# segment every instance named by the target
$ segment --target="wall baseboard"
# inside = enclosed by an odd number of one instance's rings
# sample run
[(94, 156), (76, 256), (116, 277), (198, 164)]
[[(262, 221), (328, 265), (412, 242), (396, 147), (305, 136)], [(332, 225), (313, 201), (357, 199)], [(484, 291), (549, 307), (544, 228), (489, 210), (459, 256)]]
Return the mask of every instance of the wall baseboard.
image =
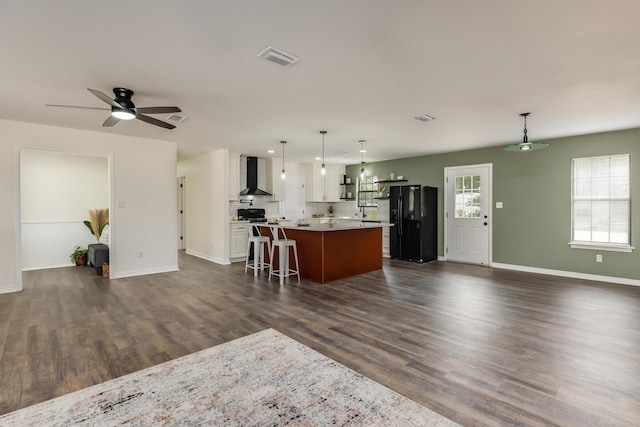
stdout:
[(32, 271), (45, 269), (60, 268), (71, 267), (75, 267), (75, 265), (70, 263), (64, 263), (66, 264), (54, 265), (44, 265), (40, 266), (26, 267), (22, 269), (23, 273), (25, 271)]
[(559, 270), (541, 268), (535, 267), (497, 263), (492, 263), (490, 266), (495, 268), (542, 274), (579, 279), (589, 280), (612, 283), (635, 286), (640, 286), (640, 280), (634, 279), (597, 275)]
[(4, 285), (0, 286), (0, 294), (11, 293), (18, 292), (22, 291), (17, 284), (13, 284), (9, 285)]
[(180, 271), (178, 265), (174, 265), (172, 266), (166, 266), (155, 268), (144, 269), (138, 270), (124, 271), (116, 273), (112, 273), (110, 279), (117, 279), (138, 276), (153, 274), (172, 272)]
[(186, 250), (186, 254), (194, 256), (217, 264), (224, 265), (229, 265), (230, 263), (229, 259), (214, 257), (212, 257), (207, 254), (201, 253), (196, 251)]

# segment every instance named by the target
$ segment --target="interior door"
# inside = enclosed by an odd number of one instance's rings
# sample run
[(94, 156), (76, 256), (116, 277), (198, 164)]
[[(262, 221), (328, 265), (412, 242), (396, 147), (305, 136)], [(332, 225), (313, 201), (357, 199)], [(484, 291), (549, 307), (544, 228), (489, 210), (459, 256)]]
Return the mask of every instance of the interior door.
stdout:
[(305, 218), (305, 197), (304, 178), (292, 174), (287, 176), (284, 182), (284, 192), (285, 196), (283, 202), (281, 215), (288, 220), (294, 221)]
[(491, 233), (491, 220), (490, 216), (492, 177), (492, 164), (445, 168), (445, 256), (447, 260), (487, 265), (490, 261), (491, 245), (490, 239)]

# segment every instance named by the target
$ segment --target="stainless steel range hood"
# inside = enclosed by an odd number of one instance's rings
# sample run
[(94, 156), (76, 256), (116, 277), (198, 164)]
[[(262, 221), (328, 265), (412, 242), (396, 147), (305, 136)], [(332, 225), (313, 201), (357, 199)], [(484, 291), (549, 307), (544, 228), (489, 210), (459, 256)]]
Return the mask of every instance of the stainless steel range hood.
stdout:
[(258, 188), (258, 157), (247, 157), (246, 160), (247, 171), (246, 178), (246, 183), (247, 187), (239, 193), (241, 196), (248, 195), (254, 195), (271, 196), (272, 194), (262, 189)]

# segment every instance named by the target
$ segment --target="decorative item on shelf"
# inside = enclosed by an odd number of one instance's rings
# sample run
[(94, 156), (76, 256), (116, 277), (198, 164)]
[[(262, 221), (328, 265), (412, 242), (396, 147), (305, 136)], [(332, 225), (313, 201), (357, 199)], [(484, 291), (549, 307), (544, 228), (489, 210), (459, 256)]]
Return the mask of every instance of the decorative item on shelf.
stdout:
[(401, 176), (397, 176), (397, 180), (404, 180), (404, 176), (400, 175)]
[(349, 191), (350, 192), (345, 193), (347, 194), (346, 197), (348, 199), (352, 199), (353, 197), (353, 193)]
[(524, 134), (522, 143), (515, 144), (511, 144), (504, 148), (505, 151), (530, 151), (542, 149), (548, 147), (548, 144), (539, 142), (529, 142), (528, 140), (526, 123), (527, 119), (527, 116), (532, 113), (528, 112), (524, 113), (519, 114), (524, 118)]
[(384, 198), (385, 196), (384, 197), (385, 186), (381, 186), (379, 189), (378, 197), (380, 198)]
[(334, 211), (334, 209), (332, 205), (329, 205), (327, 210), (329, 215), (329, 217), (333, 217)]
[(345, 179), (345, 183), (347, 184), (351, 184), (351, 179), (350, 177), (346, 177)]
[(79, 246), (75, 246), (74, 250), (71, 254), (70, 257), (71, 262), (76, 264), (74, 265), (78, 266), (86, 266), (87, 262), (87, 249)]
[(396, 176), (394, 171), (393, 170), (390, 172), (389, 179), (392, 181), (396, 179)]

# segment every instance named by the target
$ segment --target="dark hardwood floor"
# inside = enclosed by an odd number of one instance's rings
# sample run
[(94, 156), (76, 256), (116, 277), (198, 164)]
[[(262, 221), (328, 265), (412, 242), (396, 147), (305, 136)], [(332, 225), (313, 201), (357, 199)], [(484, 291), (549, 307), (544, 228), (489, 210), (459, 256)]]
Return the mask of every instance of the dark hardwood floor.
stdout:
[(385, 260), (384, 270), (324, 285), (293, 281), (283, 285), (244, 273), (244, 264), (217, 265), (180, 253), (180, 272), (113, 280), (101, 279), (91, 268), (65, 268), (24, 272), (24, 292), (0, 296), (0, 414), (5, 413), (271, 327), (465, 426), (499, 425), (640, 426), (640, 288), (441, 262), (419, 264)]

